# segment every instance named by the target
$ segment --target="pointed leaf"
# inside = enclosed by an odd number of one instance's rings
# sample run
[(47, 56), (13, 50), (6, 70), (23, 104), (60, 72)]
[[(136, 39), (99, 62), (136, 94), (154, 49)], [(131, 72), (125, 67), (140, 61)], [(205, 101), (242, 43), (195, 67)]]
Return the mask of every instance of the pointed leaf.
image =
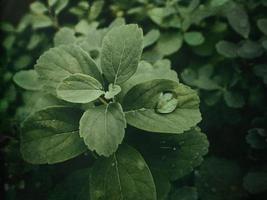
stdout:
[(107, 199), (114, 200), (120, 199), (123, 200), (156, 200), (156, 192), (155, 187), (152, 176), (148, 167), (141, 155), (134, 149), (126, 145), (122, 145), (115, 154), (110, 157), (97, 160), (92, 169), (90, 185), (91, 200)]
[(30, 116), (23, 124), (21, 138), (21, 152), (24, 159), (29, 162), (33, 164), (50, 164), (55, 163), (62, 162), (75, 157), (86, 151), (86, 147), (83, 141), (79, 136), (78, 131), (78, 123), (81, 116), (81, 111), (78, 109), (60, 106), (50, 107), (39, 111)]
[(105, 76), (110, 83), (119, 84), (127, 80), (134, 74), (136, 70), (141, 56), (142, 50), (142, 41), (143, 37), (142, 30), (136, 25), (133, 24), (129, 25), (124, 25), (117, 27), (115, 27), (109, 31), (103, 39), (101, 57), (101, 67)]
[[(127, 122), (131, 125), (143, 130), (155, 132), (168, 133), (182, 133), (187, 130), (194, 126), (201, 120), (201, 116), (199, 110), (199, 99), (195, 91), (184, 85), (176, 82), (175, 81), (158, 79), (142, 83), (135, 86), (125, 95), (123, 102), (123, 106), (126, 112)], [(178, 101), (175, 110), (172, 112), (167, 114), (163, 114), (156, 111), (156, 107), (159, 101), (160, 94), (165, 92), (172, 93), (176, 97)]]
[(88, 103), (95, 100), (101, 96), (104, 92), (101, 84), (97, 80), (90, 76), (76, 73), (76, 74), (71, 75), (63, 80), (58, 86), (57, 89), (57, 96), (62, 99), (69, 102), (76, 103)]
[(41, 56), (37, 61), (35, 68), (43, 83), (45, 88), (51, 93), (54, 94), (56, 93), (56, 89), (58, 85), (61, 81), (67, 77), (72, 74), (79, 73), (90, 75), (102, 83), (102, 78), (100, 73), (95, 63), (89, 55), (83, 50), (79, 47), (75, 45), (63, 45), (61, 46), (50, 49)]
[(117, 150), (118, 146), (123, 141), (126, 126), (126, 122), (124, 114), (120, 104), (118, 103), (110, 103), (110, 104), (98, 106), (98, 107), (88, 109), (83, 115), (80, 121), (80, 136), (84, 139), (85, 143), (91, 151), (96, 151), (100, 155), (109, 156)]

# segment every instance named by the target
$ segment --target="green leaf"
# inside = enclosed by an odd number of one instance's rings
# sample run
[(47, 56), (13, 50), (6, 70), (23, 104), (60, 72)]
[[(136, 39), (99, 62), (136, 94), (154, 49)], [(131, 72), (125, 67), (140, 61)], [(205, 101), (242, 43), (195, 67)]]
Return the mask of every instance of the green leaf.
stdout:
[(50, 107), (39, 111), (30, 116), (23, 124), (22, 128), (21, 141), (21, 152), (24, 159), (25, 160), (33, 164), (51, 164), (65, 161), (75, 157), (81, 154), (86, 151), (86, 147), (83, 141), (79, 136), (78, 130), (79, 126), (78, 124), (81, 116), (81, 111), (77, 109), (61, 106), (54, 107)]
[(100, 106), (93, 108), (89, 108), (83, 115), (80, 121), (80, 136), (84, 139), (85, 143), (91, 151), (95, 151), (99, 154), (107, 157), (114, 153), (117, 149), (119, 144), (123, 141), (126, 125), (126, 121), (121, 105), (118, 103), (108, 103), (110, 104)]
[(110, 85), (109, 83), (108, 90), (107, 92), (106, 92), (104, 97), (107, 99), (111, 99), (113, 98), (121, 92), (121, 87), (118, 85), (114, 85), (111, 83)]
[(149, 142), (146, 143), (146, 147), (143, 147), (142, 152), (144, 152), (144, 156), (147, 161), (153, 172), (155, 171), (164, 175), (170, 180), (174, 181), (185, 176), (189, 174), (193, 171), (195, 167), (199, 166), (203, 160), (203, 156), (207, 154), (209, 145), (206, 135), (200, 132), (199, 128), (194, 128), (189, 131), (184, 132), (183, 134), (175, 135), (167, 135), (163, 134), (159, 135), (155, 135), (149, 138)]
[(223, 5), (230, 1), (231, 0), (211, 0), (210, 2), (210, 6), (213, 7), (218, 7)]
[(244, 99), (243, 95), (236, 91), (225, 91), (223, 95), (224, 97), (224, 99), (226, 103), (229, 107), (235, 108), (239, 108), (243, 107), (245, 103), (245, 99)]
[(226, 10), (226, 16), (231, 27), (239, 34), (245, 38), (248, 38), (250, 31), (250, 25), (248, 15), (243, 7), (239, 4), (237, 4), (233, 3), (226, 7), (225, 12)]
[(251, 193), (252, 194), (257, 194), (262, 193), (267, 191), (267, 173), (266, 171), (264, 172), (249, 172), (244, 178), (244, 182), (243, 184), (245, 189)]
[(18, 72), (14, 75), (13, 79), (15, 83), (24, 89), (29, 90), (40, 90), (42, 87), (42, 85), (39, 80), (38, 75), (35, 70), (23, 70)]
[(261, 45), (257, 42), (252, 41), (248, 40), (246, 41), (244, 41), (239, 48), (237, 52), (240, 57), (248, 59), (253, 59), (259, 57), (263, 54), (263, 49)]
[(104, 1), (102, 0), (96, 0), (98, 1), (94, 1), (91, 6), (90, 8), (89, 19), (91, 20), (95, 20), (100, 14), (104, 5)]
[(101, 83), (100, 83), (94, 78), (88, 75), (75, 73), (71, 75), (66, 78), (58, 85), (57, 90), (57, 96), (62, 99), (69, 102), (76, 103), (88, 103), (93, 101), (97, 99), (106, 92), (103, 91), (103, 89)]
[(237, 54), (238, 46), (235, 44), (234, 43), (222, 40), (223, 41), (219, 41), (216, 45), (216, 48), (217, 52), (227, 58), (236, 58), (237, 56)]
[[(159, 79), (142, 83), (135, 86), (127, 93), (123, 101), (123, 108), (125, 109), (127, 122), (131, 125), (140, 129), (153, 132), (170, 133), (182, 133), (187, 130), (196, 125), (201, 119), (201, 117), (198, 106), (199, 106), (199, 99), (195, 91), (184, 85), (178, 83), (174, 81), (168, 80)], [(159, 113), (155, 109), (158, 103), (160, 94), (167, 92), (173, 93), (176, 98), (178, 102), (176, 108), (173, 112), (167, 114), (163, 114)]]
[(164, 79), (171, 80), (179, 82), (177, 75), (177, 73), (173, 70), (171, 70), (171, 64), (169, 60), (165, 59), (164, 60), (160, 60), (158, 61), (153, 65), (145, 61), (141, 61), (138, 66), (136, 73), (129, 79), (121, 85), (122, 87), (121, 98), (123, 98), (128, 91), (134, 86), (138, 84), (156, 79)]
[(165, 56), (170, 55), (176, 52), (182, 47), (183, 39), (182, 35), (180, 33), (168, 32), (169, 33), (165, 33), (161, 34), (159, 41), (157, 42), (156, 49), (160, 54), (165, 55)]
[(212, 76), (214, 73), (214, 66), (210, 65), (206, 65), (202, 66), (197, 68), (198, 69), (190, 68), (189, 67), (185, 69), (184, 70), (181, 75), (182, 78), (186, 84), (197, 87), (204, 90), (217, 90), (221, 89), (221, 87)]
[(35, 68), (47, 91), (55, 95), (56, 93), (56, 89), (58, 85), (61, 81), (67, 77), (72, 74), (79, 73), (85, 74), (93, 77), (102, 83), (102, 77), (98, 69), (96, 64), (88, 54), (83, 50), (79, 47), (75, 45), (70, 45), (66, 46), (62, 44), (61, 46), (50, 49), (43, 54), (37, 61)]
[(184, 39), (186, 43), (192, 46), (197, 46), (202, 44), (205, 40), (205, 39), (201, 32), (195, 32), (197, 31), (193, 32), (194, 31), (190, 32), (186, 32), (184, 35)]
[(197, 189), (194, 187), (189, 187), (185, 186), (185, 187), (180, 188), (174, 191), (170, 198), (170, 200), (198, 200), (198, 198)]
[(153, 44), (159, 39), (160, 35), (160, 34), (159, 30), (155, 29), (153, 29), (149, 31), (144, 37), (143, 44), (143, 48), (145, 48)]
[(90, 193), (89, 189), (89, 185), (90, 169), (84, 168), (86, 169), (81, 169), (76, 171), (72, 173), (66, 178), (55, 186), (53, 190), (50, 192), (48, 200), (89, 200)]
[(53, 26), (53, 22), (50, 17), (49, 17), (45, 15), (32, 15), (31, 17), (32, 25), (33, 29), (39, 29), (48, 27), (52, 27)]
[(35, 3), (34, 1), (31, 5), (30, 3), (30, 10), (35, 13), (38, 14), (42, 14), (48, 11), (47, 7), (41, 2), (37, 1)]
[(48, 3), (50, 7), (52, 7), (57, 15), (68, 5), (69, 1), (70, 0), (48, 0)]
[(141, 56), (143, 43), (142, 42), (143, 37), (142, 30), (137, 25), (133, 24), (129, 25), (124, 25), (117, 27), (115, 27), (108, 32), (103, 39), (101, 57), (101, 67), (104, 74), (107, 79), (110, 83), (119, 84), (127, 80), (135, 73)]
[(263, 19), (258, 19), (257, 21), (257, 25), (261, 32), (262, 30), (262, 34), (263, 32), (266, 36), (267, 34), (267, 18), (261, 18)]
[(141, 155), (134, 149), (126, 145), (122, 145), (115, 154), (108, 158), (104, 158), (97, 160), (92, 169), (90, 183), (90, 192), (91, 200), (107, 199), (112, 200), (122, 199), (125, 200), (156, 200), (156, 191), (152, 176), (148, 167)]
[(243, 174), (239, 166), (234, 162), (229, 160), (213, 157), (205, 159), (199, 170), (195, 172), (196, 175), (195, 184), (197, 188), (200, 199), (211, 200), (239, 200), (244, 199), (244, 192), (242, 188), (242, 178)]
[(74, 30), (71, 29), (66, 27), (61, 28), (55, 35), (54, 40), (54, 45), (56, 46), (63, 45), (74, 44), (76, 41), (75, 33)]

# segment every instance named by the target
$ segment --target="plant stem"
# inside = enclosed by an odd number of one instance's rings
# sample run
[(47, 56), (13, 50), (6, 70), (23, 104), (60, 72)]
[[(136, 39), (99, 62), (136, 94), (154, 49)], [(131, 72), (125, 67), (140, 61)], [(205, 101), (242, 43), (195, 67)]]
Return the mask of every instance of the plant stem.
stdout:
[(103, 104), (108, 105), (107, 101), (103, 98), (101, 97), (99, 97), (99, 102), (100, 100)]

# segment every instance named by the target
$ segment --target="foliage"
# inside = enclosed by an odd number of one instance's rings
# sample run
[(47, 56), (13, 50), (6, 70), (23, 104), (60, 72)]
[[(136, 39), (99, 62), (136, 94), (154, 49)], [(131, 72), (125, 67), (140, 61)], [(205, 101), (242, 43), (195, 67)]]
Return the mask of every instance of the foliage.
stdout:
[(6, 22), (1, 22), (1, 30), (3, 34), (1, 61), (1, 78), (0, 123), (2, 151), (5, 156), (5, 167), (8, 174), (5, 178), (5, 199), (89, 199), (124, 199), (171, 200), (175, 199), (212, 200), (265, 199), (267, 192), (266, 170), (267, 132), (267, 97), (266, 93), (267, 73), (267, 31), (266, 0), (255, 1), (251, 0), (140, 0), (124, 1), (82, 0), (78, 1), (60, 0), (38, 0), (29, 5), (29, 9), (16, 25)]

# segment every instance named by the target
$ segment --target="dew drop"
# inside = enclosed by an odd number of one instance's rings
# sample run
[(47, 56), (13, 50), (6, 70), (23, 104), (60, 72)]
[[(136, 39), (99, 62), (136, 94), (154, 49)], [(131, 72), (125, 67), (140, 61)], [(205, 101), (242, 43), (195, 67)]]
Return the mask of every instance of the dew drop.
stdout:
[(137, 166), (139, 170), (143, 170), (145, 166), (144, 162), (140, 160), (137, 161)]

